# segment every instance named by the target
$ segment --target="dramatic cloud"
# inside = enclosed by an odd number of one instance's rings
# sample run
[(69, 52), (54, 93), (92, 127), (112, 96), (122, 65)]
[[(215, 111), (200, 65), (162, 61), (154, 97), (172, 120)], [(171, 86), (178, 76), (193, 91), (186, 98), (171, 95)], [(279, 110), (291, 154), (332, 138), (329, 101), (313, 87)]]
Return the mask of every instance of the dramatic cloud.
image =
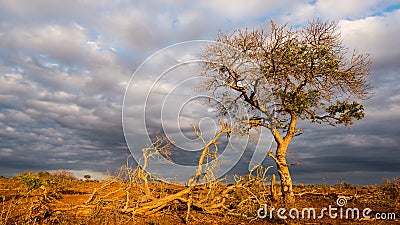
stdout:
[[(400, 50), (400, 29), (397, 23), (400, 19), (400, 5), (398, 1), (343, 1), (339, 0), (297, 1), (263, 1), (259, 0), (237, 1), (200, 1), (192, 2), (177, 0), (165, 2), (160, 0), (142, 1), (71, 1), (57, 2), (49, 0), (32, 1), (12, 0), (0, 0), (0, 175), (11, 176), (30, 168), (37, 170), (67, 169), (80, 176), (87, 174), (98, 177), (123, 165), (129, 153), (123, 134), (121, 116), (124, 93), (131, 75), (147, 57), (164, 47), (178, 42), (196, 39), (214, 39), (219, 29), (223, 32), (245, 27), (267, 27), (270, 19), (297, 27), (314, 18), (328, 19), (338, 21), (345, 44), (362, 52), (369, 52), (373, 61), (371, 82), (375, 95), (365, 102), (366, 118), (356, 123), (353, 129), (334, 128), (303, 123), (306, 133), (294, 140), (289, 149), (292, 153), (288, 160), (301, 163), (293, 169), (293, 178), (298, 183), (321, 183), (323, 178), (332, 184), (342, 179), (350, 182), (362, 184), (379, 183), (381, 177), (396, 177), (400, 171), (399, 130), (398, 126), (400, 105)], [(213, 110), (187, 104), (179, 119), (182, 124), (181, 130), (171, 130), (171, 136), (184, 134), (191, 139), (189, 123)], [(128, 106), (128, 110), (139, 112), (144, 109), (142, 99), (146, 98), (146, 88), (152, 85), (150, 75), (130, 85), (137, 90), (138, 96), (132, 96), (133, 103)], [(177, 80), (166, 79), (157, 84), (150, 107), (157, 109), (162, 102), (156, 95), (163, 95), (176, 85)], [(165, 108), (165, 127), (172, 127), (173, 115), (176, 111), (173, 102), (180, 99), (176, 92), (186, 90), (177, 88)], [(251, 144), (234, 171), (240, 173), (245, 173), (254, 150)], [(146, 118), (150, 128), (156, 131), (160, 126), (156, 114), (149, 114)], [(206, 129), (213, 124), (204, 120), (203, 134), (214, 132)], [(188, 153), (180, 153), (181, 161), (191, 162)], [(138, 125), (143, 122), (140, 118), (132, 120), (132, 125)], [(263, 164), (272, 164), (269, 158)], [(136, 143), (142, 141), (138, 136)]]

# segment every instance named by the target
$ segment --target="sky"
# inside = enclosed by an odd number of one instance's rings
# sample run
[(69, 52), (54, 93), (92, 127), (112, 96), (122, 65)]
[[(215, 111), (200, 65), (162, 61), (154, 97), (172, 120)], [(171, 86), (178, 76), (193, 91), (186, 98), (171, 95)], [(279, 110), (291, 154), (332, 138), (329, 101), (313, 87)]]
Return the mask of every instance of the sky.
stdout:
[[(195, 40), (215, 40), (218, 32), (231, 32), (239, 28), (259, 28), (268, 29), (270, 19), (279, 24), (287, 23), (294, 27), (300, 27), (315, 18), (337, 21), (340, 27), (344, 44), (361, 52), (369, 53), (372, 62), (370, 79), (374, 94), (373, 98), (363, 101), (366, 114), (364, 119), (355, 123), (352, 129), (304, 124), (304, 134), (295, 138), (289, 147), (289, 162), (300, 162), (297, 166), (291, 168), (294, 183), (336, 183), (342, 181), (364, 185), (381, 183), (382, 178), (400, 177), (400, 129), (398, 123), (400, 119), (400, 42), (400, 1), (366, 0), (346, 0), (282, 1), (262, 0), (230, 1), (226, 0), (208, 1), (159, 0), (115, 1), (92, 0), (66, 1), (39, 0), (33, 1), (11, 0), (0, 0), (0, 176), (13, 176), (28, 169), (53, 171), (62, 169), (72, 171), (78, 177), (88, 174), (95, 178), (101, 178), (109, 171), (113, 172), (124, 164), (130, 153), (125, 139), (122, 120), (123, 102), (126, 88), (131, 86), (138, 94), (147, 91), (153, 78), (145, 70), (147, 61), (153, 71), (163, 71), (161, 65), (169, 58), (160, 58), (163, 62), (158, 64), (156, 52), (173, 44)], [(153, 129), (159, 128), (156, 111), (161, 110), (157, 95), (163, 95), (163, 84), (175, 84), (180, 82), (185, 75), (196, 73), (196, 68), (183, 67), (183, 71), (176, 70), (173, 76), (165, 76), (165, 82), (159, 82), (149, 98), (149, 113), (145, 115), (144, 123)], [(197, 51), (183, 45), (178, 45), (171, 59), (178, 61)], [(246, 152), (232, 171), (245, 174), (253, 151)], [(167, 123), (177, 118), (167, 118), (174, 112), (177, 103), (170, 99), (169, 104), (162, 105)], [(216, 122), (196, 117), (193, 111), (187, 118), (195, 120), (212, 134), (213, 130), (208, 128)], [(182, 162), (193, 161), (192, 151), (175, 153), (175, 159)], [(128, 95), (129, 107), (143, 108), (142, 95), (136, 99)], [(136, 135), (131, 141), (135, 143), (131, 150), (144, 145)], [(187, 83), (180, 83), (180, 89), (172, 89), (184, 94)], [(143, 118), (138, 117), (128, 125), (142, 124)], [(270, 159), (264, 159), (263, 166), (274, 165)], [(194, 106), (186, 106), (185, 110), (198, 109)], [(131, 80), (135, 73), (143, 74)], [(198, 108), (212, 114), (212, 110)], [(193, 151), (200, 146), (193, 144)]]

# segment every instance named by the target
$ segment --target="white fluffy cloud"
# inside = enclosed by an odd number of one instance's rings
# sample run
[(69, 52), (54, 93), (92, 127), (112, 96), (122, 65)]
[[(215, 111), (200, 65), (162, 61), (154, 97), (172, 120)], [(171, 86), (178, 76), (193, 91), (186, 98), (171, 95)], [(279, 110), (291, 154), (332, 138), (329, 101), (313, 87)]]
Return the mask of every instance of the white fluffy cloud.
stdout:
[(357, 20), (341, 20), (339, 23), (344, 39), (345, 44), (364, 52), (371, 52), (371, 57), (376, 65), (382, 68), (386, 68), (389, 66), (394, 66), (398, 68), (398, 63), (400, 59), (400, 51), (395, 46), (400, 46), (400, 39), (398, 38), (400, 33), (400, 28), (397, 21), (400, 21), (400, 10), (394, 10), (396, 11), (385, 13), (380, 16), (372, 16)]

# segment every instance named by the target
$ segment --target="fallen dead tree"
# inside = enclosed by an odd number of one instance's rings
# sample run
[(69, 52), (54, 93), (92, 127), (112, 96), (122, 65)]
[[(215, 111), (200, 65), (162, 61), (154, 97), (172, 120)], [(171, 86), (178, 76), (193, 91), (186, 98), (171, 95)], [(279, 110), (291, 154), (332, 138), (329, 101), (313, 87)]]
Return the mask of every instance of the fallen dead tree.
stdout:
[[(221, 129), (213, 138), (207, 141), (203, 138), (195, 126), (193, 126), (194, 133), (203, 143), (204, 147), (198, 162), (196, 172), (186, 187), (170, 185), (157, 182), (151, 182), (157, 180), (146, 169), (148, 159), (161, 156), (167, 157), (170, 155), (169, 148), (171, 144), (165, 138), (157, 136), (152, 145), (146, 148), (142, 149), (142, 157), (141, 166), (133, 169), (127, 164), (120, 174), (124, 174), (128, 181), (125, 186), (112, 191), (104, 192), (105, 188), (113, 184), (116, 180), (111, 180), (95, 191), (84, 204), (88, 205), (98, 203), (98, 199), (106, 200), (108, 198), (113, 198), (115, 203), (118, 203), (120, 212), (134, 216), (147, 216), (155, 213), (167, 211), (171, 208), (179, 208), (186, 214), (182, 217), (186, 223), (191, 219), (197, 220), (191, 213), (193, 211), (209, 214), (238, 216), (248, 218), (256, 218), (254, 213), (261, 204), (270, 201), (270, 197), (269, 188), (266, 184), (268, 178), (266, 173), (269, 168), (264, 168), (259, 165), (255, 167), (248, 175), (241, 177), (235, 175), (233, 184), (222, 184), (221, 180), (215, 179), (213, 172), (217, 165), (216, 161), (218, 152), (218, 140), (223, 134), (230, 135), (232, 128), (227, 123), (220, 121)], [(204, 175), (205, 181), (199, 183), (199, 177)], [(104, 191), (103, 196), (98, 192)]]

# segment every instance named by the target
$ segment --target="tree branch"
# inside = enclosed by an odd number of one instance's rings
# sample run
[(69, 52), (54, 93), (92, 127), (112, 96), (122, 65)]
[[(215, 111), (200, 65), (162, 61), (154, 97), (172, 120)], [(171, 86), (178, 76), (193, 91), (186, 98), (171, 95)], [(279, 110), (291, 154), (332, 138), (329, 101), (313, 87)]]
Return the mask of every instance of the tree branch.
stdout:
[(291, 139), (295, 136), (296, 136), (296, 131), (297, 117), (295, 113), (294, 112), (290, 112), (290, 121), (287, 133), (285, 137), (284, 136), (284, 141), (287, 141)]
[(278, 144), (282, 144), (284, 140), (283, 139), (281, 135), (278, 130), (279, 129), (273, 128), (271, 131), (273, 135), (275, 140)]

